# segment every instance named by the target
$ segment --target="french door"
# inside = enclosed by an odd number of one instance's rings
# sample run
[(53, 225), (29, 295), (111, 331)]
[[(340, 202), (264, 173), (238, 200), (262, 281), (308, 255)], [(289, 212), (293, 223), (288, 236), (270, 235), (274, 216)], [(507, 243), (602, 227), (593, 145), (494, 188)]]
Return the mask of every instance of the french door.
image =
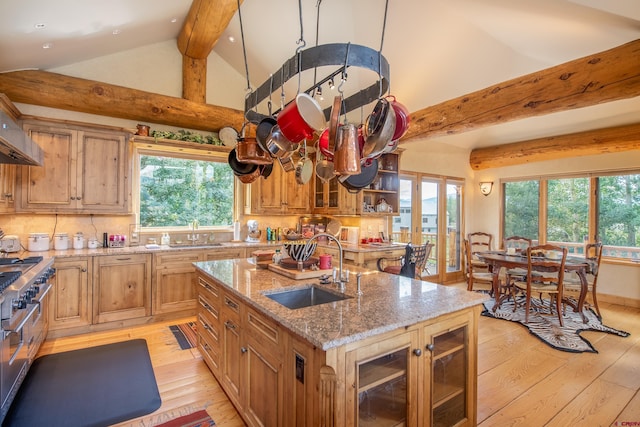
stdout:
[(393, 217), (392, 232), (394, 241), (422, 245), (428, 241), (435, 245), (430, 255), (426, 268), (422, 273), (423, 279), (440, 283), (445, 283), (460, 280), (462, 275), (461, 266), (462, 188), (464, 183), (462, 179), (443, 177), (435, 177), (422, 174), (410, 174), (406, 173), (400, 175), (400, 215)]

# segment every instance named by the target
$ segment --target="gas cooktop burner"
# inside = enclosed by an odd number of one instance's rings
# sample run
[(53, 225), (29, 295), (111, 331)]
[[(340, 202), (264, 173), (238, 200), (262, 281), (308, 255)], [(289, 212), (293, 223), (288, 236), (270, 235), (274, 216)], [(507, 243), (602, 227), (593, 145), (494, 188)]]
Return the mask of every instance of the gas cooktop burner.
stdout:
[(4, 291), (5, 289), (13, 283), (21, 276), (21, 272), (19, 271), (12, 271), (8, 272), (1, 272), (0, 275), (0, 292)]
[(33, 257), (21, 258), (0, 258), (0, 265), (25, 264), (36, 264), (42, 261), (44, 257), (40, 256), (31, 256)]

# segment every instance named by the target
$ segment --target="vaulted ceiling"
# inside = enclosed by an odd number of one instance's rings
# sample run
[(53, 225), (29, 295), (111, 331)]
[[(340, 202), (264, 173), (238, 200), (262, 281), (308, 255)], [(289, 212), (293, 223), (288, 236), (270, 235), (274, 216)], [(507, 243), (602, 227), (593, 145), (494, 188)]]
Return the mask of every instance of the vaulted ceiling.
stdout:
[[(561, 108), (510, 117), (500, 109), (489, 122), (473, 126), (480, 109), (464, 104), (475, 93), (476, 101), (486, 99), (490, 107), (504, 107), (490, 92), (497, 87), (512, 100), (518, 97), (512, 86), (523, 83), (521, 77), (612, 49), (640, 39), (640, 4), (635, 0), (421, 0), (389, 1), (385, 26), (385, 0), (269, 0), (244, 0), (241, 9), (249, 75), (253, 87), (260, 85), (294, 53), (302, 33), (307, 46), (338, 42), (359, 44), (382, 50), (391, 67), (391, 91), (417, 118), (409, 136), (421, 136), (431, 128), (443, 106), (471, 117), (471, 124), (463, 122), (455, 132), (444, 131), (429, 137), (448, 144), (473, 149), (563, 134), (637, 123), (640, 110), (638, 72), (633, 72), (640, 56), (639, 43), (631, 44), (630, 74), (626, 71), (614, 78), (622, 95), (600, 98), (585, 104), (568, 99)], [(192, 0), (63, 0), (52, 2), (21, 0), (21, 2), (0, 2), (0, 72), (27, 69), (47, 70), (120, 51), (178, 38), (192, 5)], [(217, 29), (222, 34), (212, 50), (244, 76), (245, 72), (239, 20), (235, 10), (236, 0), (213, 0), (220, 16), (207, 16), (207, 27)], [(375, 76), (353, 73), (344, 85), (345, 93), (356, 90)], [(557, 92), (566, 88), (560, 87), (547, 89)], [(44, 43), (53, 43), (49, 49), (43, 49)], [(596, 85), (603, 81), (591, 79)], [(615, 60), (612, 67), (620, 67)]]

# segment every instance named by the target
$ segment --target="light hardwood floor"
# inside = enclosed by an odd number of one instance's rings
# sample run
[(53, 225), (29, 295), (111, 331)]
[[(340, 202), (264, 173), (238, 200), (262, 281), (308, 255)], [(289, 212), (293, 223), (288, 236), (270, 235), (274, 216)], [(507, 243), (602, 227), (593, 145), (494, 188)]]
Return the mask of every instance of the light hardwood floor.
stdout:
[[(480, 316), (479, 326), (478, 385), (478, 423), (480, 427), (514, 425), (529, 426), (609, 426), (616, 422), (640, 423), (640, 309), (601, 303), (604, 324), (630, 332), (631, 336), (624, 338), (609, 334), (587, 331), (582, 334), (599, 350), (598, 354), (561, 352), (545, 345), (519, 324)], [(160, 409), (153, 414), (120, 424), (119, 427), (146, 427), (155, 425), (177, 416), (205, 408), (220, 427), (244, 426), (243, 422), (209, 371), (196, 350), (180, 350), (168, 326), (194, 319), (183, 319), (179, 321), (159, 323), (122, 330), (55, 339), (45, 343), (40, 351), (41, 355), (136, 338), (146, 338), (163, 403)]]

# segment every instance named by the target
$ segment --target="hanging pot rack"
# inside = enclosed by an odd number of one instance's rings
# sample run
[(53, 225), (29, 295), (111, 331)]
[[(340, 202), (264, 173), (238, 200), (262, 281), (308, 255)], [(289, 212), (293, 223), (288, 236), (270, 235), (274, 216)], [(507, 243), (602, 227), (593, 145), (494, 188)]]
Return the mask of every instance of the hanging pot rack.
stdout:
[[(256, 111), (256, 107), (264, 100), (271, 96), (274, 88), (280, 87), (291, 78), (306, 70), (335, 65), (340, 67), (317, 81), (303, 92), (309, 94), (323, 84), (335, 78), (339, 75), (346, 75), (348, 67), (359, 67), (378, 73), (379, 79), (371, 85), (344, 99), (342, 113), (344, 114), (377, 100), (388, 90), (390, 82), (389, 77), (390, 70), (388, 61), (380, 52), (365, 46), (346, 43), (336, 43), (315, 46), (298, 52), (290, 58), (262, 84), (254, 91), (245, 96), (245, 119), (256, 124), (268, 116), (262, 115)], [(330, 107), (323, 110), (326, 120), (330, 119), (331, 109)], [(272, 114), (277, 114), (279, 110)]]

